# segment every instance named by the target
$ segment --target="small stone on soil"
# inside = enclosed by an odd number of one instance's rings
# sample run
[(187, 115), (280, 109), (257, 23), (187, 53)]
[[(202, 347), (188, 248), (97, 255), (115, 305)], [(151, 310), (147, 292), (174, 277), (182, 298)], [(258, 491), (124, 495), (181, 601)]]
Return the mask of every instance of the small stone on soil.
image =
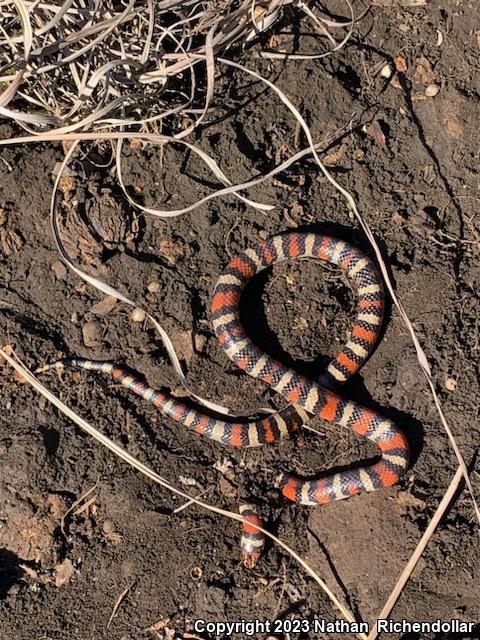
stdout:
[(114, 296), (107, 296), (102, 300), (93, 305), (90, 310), (93, 314), (101, 316), (107, 315), (114, 307), (117, 301)]
[(83, 325), (82, 330), (83, 341), (85, 345), (90, 348), (99, 346), (102, 342), (102, 325), (98, 322), (92, 321), (94, 322), (88, 322)]
[(431, 83), (433, 84), (428, 85), (425, 90), (425, 95), (428, 97), (434, 97), (440, 92), (440, 88), (437, 84)]
[(397, 55), (394, 60), (397, 71), (403, 73), (407, 71), (407, 63), (404, 57), (400, 55)]
[(15, 230), (7, 230), (3, 228), (0, 228), (0, 249), (6, 257), (7, 257), (16, 252), (24, 245), (24, 241), (20, 233)]
[(370, 124), (365, 126), (364, 131), (371, 137), (379, 144), (383, 146), (386, 144), (386, 137), (384, 133), (383, 129), (379, 121), (375, 121)]
[(58, 589), (65, 584), (71, 579), (74, 574), (74, 570), (72, 562), (67, 558), (61, 563), (55, 566), (55, 585)]
[(453, 378), (449, 377), (445, 379), (445, 388), (449, 391), (455, 391), (457, 386), (457, 380), (456, 380)]
[(147, 288), (148, 292), (153, 294), (158, 293), (158, 292), (160, 289), (160, 284), (156, 281), (152, 281), (148, 283)]
[(139, 308), (136, 308), (132, 311), (131, 316), (131, 321), (140, 323), (144, 321), (146, 317), (146, 314), (144, 310)]
[(67, 275), (67, 269), (63, 262), (61, 261), (57, 261), (52, 264), (51, 269), (58, 280), (62, 280), (66, 279)]
[(392, 75), (393, 72), (391, 66), (388, 64), (387, 64), (383, 66), (380, 72), (380, 74), (383, 78), (388, 79), (390, 79)]
[(185, 251), (183, 242), (179, 240), (175, 240), (170, 238), (164, 237), (159, 240), (158, 245), (158, 250), (161, 255), (169, 262), (173, 265), (180, 259), (184, 256)]
[(195, 334), (194, 339), (194, 345), (195, 349), (198, 353), (202, 352), (205, 346), (207, 341), (207, 337), (201, 334)]
[(115, 526), (112, 520), (107, 519), (103, 522), (102, 529), (103, 533), (107, 534), (111, 533), (115, 530)]

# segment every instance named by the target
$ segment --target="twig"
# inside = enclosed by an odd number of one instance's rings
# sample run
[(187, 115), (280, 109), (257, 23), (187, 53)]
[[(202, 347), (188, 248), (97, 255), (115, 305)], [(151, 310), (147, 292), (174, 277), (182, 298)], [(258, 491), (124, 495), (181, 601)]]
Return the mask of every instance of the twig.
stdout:
[[(414, 569), (445, 513), (449, 507), (462, 481), (463, 469), (459, 466), (434, 515), (428, 525), (414, 552), (410, 558), (387, 601), (376, 619), (387, 619), (391, 612), (402, 592)], [(379, 634), (376, 624), (368, 636), (368, 640), (376, 640)]]
[(108, 629), (113, 619), (116, 615), (120, 606), (133, 586), (133, 584), (124, 589), (120, 595), (118, 597), (115, 603), (111, 614), (107, 624), (106, 627)]
[[(306, 572), (326, 594), (334, 605), (341, 613), (344, 619), (352, 623), (356, 621), (352, 614), (338, 599), (326, 584), (304, 559), (288, 545), (269, 531), (244, 519), (241, 515), (204, 502), (190, 495), (177, 487), (162, 477), (92, 426), (45, 387), (18, 358), (11, 355), (4, 349), (0, 348), (0, 356), (5, 360), (24, 377), (27, 382), (65, 415), (84, 431), (109, 450), (128, 464), (156, 483), (177, 495), (195, 503), (196, 505), (209, 511), (236, 521), (240, 523), (248, 523), (270, 539), (298, 562)], [(361, 640), (367, 640), (366, 634), (358, 632), (357, 637)]]
[(89, 489), (88, 491), (75, 501), (63, 515), (61, 521), (61, 531), (64, 536), (66, 536), (65, 529), (65, 523), (67, 516), (93, 492), (98, 486), (98, 480), (94, 486)]

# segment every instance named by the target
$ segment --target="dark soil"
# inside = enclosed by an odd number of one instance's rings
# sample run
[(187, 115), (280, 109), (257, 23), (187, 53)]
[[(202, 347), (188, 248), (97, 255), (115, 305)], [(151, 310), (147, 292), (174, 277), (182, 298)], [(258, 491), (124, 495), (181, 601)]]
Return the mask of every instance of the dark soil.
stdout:
[[(472, 472), (472, 482), (480, 494), (475, 456), (480, 436), (478, 384), (480, 252), (478, 103), (480, 95), (478, 56), (480, 11), (475, 2), (429, 0), (424, 7), (375, 7), (359, 24), (350, 45), (325, 61), (270, 62), (248, 57), (245, 62), (276, 82), (290, 97), (311, 125), (315, 140), (335, 140), (323, 153), (337, 179), (353, 193), (383, 249), (398, 293), (427, 352), (444, 410)], [(212, 620), (270, 619), (284, 616), (337, 618), (329, 600), (289, 556), (272, 546), (251, 573), (238, 560), (239, 525), (193, 507), (171, 514), (182, 502), (123, 463), (80, 431), (4, 367), (1, 381), (0, 450), (0, 635), (7, 640), (131, 640), (183, 636), (197, 617)], [(388, 307), (383, 338), (373, 356), (342, 392), (398, 421), (412, 442), (413, 464), (403, 481), (394, 488), (316, 509), (284, 505), (274, 487), (274, 478), (285, 468), (307, 474), (370, 457), (372, 451), (364, 442), (312, 419), (321, 436), (306, 431), (304, 447), (297, 442), (238, 452), (195, 436), (102, 376), (69, 371), (42, 379), (86, 419), (172, 482), (216, 505), (235, 510), (241, 498), (256, 500), (271, 529), (303, 555), (342, 599), (364, 620), (374, 621), (447, 488), (457, 465), (398, 311)], [(232, 254), (271, 234), (299, 228), (334, 234), (370, 252), (368, 242), (348, 213), (342, 198), (328, 185), (313, 162), (309, 159), (250, 192), (250, 197), (277, 207), (264, 215), (233, 198), (214, 200), (192, 213), (168, 220), (139, 216), (129, 208), (109, 170), (89, 165), (89, 175), (65, 185), (61, 217), (70, 252), (84, 267), (131, 296), (164, 324), (183, 356), (191, 385), (199, 394), (240, 411), (279, 402), (265, 386), (234, 369), (215, 340), (209, 317), (209, 302), (216, 279)], [(60, 265), (48, 221), (53, 168), (63, 155), (58, 145), (34, 145), (2, 149), (0, 163), (2, 344), (11, 344), (32, 368), (69, 355), (125, 363), (156, 387), (176, 388), (179, 384), (154, 330), (131, 321), (130, 309), (120, 304), (97, 309), (102, 296)], [(242, 304), (246, 327), (259, 346), (309, 375), (316, 375), (344, 341), (352, 320), (353, 296), (341, 277), (311, 261), (278, 266), (251, 285)], [(213, 112), (195, 140), (237, 181), (267, 170), (283, 156), (307, 144), (279, 100), (259, 84), (229, 71), (224, 78), (223, 105)], [(464, 491), (439, 527), (394, 610), (394, 619), (479, 621), (480, 546), (471, 499)], [(125, 148), (124, 161), (125, 184), (144, 204), (175, 208), (210, 192), (213, 178), (196, 158), (179, 149)], [(401, 69), (391, 83), (379, 71), (386, 62)], [(109, 626), (112, 609), (125, 588), (127, 594)], [(429, 84), (440, 86), (438, 96), (424, 97)], [(16, 134), (10, 125), (2, 124), (2, 138)], [(74, 503), (91, 489), (82, 507)]]

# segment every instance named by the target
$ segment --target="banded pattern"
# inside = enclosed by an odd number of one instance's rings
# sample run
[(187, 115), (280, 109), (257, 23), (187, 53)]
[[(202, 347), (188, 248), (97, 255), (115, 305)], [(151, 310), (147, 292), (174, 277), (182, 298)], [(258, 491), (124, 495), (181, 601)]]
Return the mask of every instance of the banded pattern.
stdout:
[[(297, 410), (301, 408), (309, 414), (319, 414), (323, 419), (348, 428), (376, 443), (382, 454), (380, 461), (372, 465), (328, 475), (320, 479), (307, 481), (288, 473), (281, 476), (279, 484), (284, 496), (290, 500), (306, 505), (317, 505), (345, 498), (363, 491), (372, 491), (394, 484), (407, 469), (409, 454), (408, 443), (404, 435), (394, 423), (379, 414), (352, 401), (345, 400), (332, 390), (335, 386), (344, 382), (360, 368), (371, 352), (379, 335), (383, 314), (383, 291), (377, 271), (371, 262), (362, 252), (343, 241), (325, 235), (298, 233), (290, 233), (273, 237), (250, 248), (232, 259), (216, 285), (212, 301), (212, 319), (217, 338), (231, 360), (248, 374), (263, 381), (285, 397)], [(279, 261), (299, 258), (314, 258), (339, 266), (351, 282), (357, 297), (357, 315), (349, 340), (330, 364), (319, 382), (304, 377), (263, 352), (250, 341), (240, 321), (239, 307), (242, 290), (250, 279), (261, 270)]]
[(194, 432), (226, 445), (230, 445), (238, 447), (254, 447), (286, 438), (308, 420), (309, 416), (301, 407), (288, 406), (282, 411), (253, 422), (228, 422), (203, 414), (196, 409), (187, 405), (168, 393), (156, 390), (118, 365), (108, 362), (95, 361), (71, 358), (53, 363), (38, 369), (37, 374), (55, 368), (59, 369), (66, 366), (109, 374), (120, 384), (146, 400), (152, 402), (161, 412)]
[[(190, 430), (226, 445), (241, 447), (253, 447), (280, 440), (296, 430), (315, 414), (332, 423), (351, 429), (357, 434), (368, 438), (380, 448), (382, 458), (374, 464), (327, 475), (315, 480), (305, 480), (289, 473), (281, 474), (279, 485), (285, 498), (306, 505), (320, 505), (365, 491), (372, 491), (394, 484), (407, 469), (409, 457), (408, 441), (396, 425), (376, 412), (338, 396), (334, 389), (358, 371), (373, 349), (380, 331), (383, 314), (383, 289), (375, 267), (363, 253), (345, 242), (328, 236), (305, 233), (289, 233), (271, 238), (252, 247), (232, 259), (217, 283), (212, 300), (212, 321), (217, 338), (231, 360), (252, 377), (260, 379), (285, 397), (291, 404), (281, 412), (256, 421), (228, 422), (204, 414), (166, 393), (154, 389), (115, 364), (74, 358), (42, 367), (38, 372), (66, 365), (109, 374), (124, 386), (155, 405), (161, 411)], [(256, 273), (279, 261), (303, 258), (318, 259), (339, 266), (349, 279), (357, 297), (357, 315), (350, 337), (345, 345), (318, 380), (311, 380), (290, 369), (263, 352), (250, 341), (240, 321), (239, 306), (243, 288)], [(247, 523), (243, 525), (241, 548), (245, 566), (252, 568), (257, 562), (265, 543), (263, 534)], [(242, 505), (239, 512), (254, 525), (262, 526), (262, 522), (252, 505)]]
[(255, 527), (248, 523), (263, 527), (263, 523), (257, 511), (256, 507), (250, 504), (243, 504), (239, 506), (239, 514), (249, 522), (242, 523), (242, 534), (240, 546), (242, 559), (246, 568), (253, 569), (257, 563), (263, 552), (265, 545), (265, 535)]

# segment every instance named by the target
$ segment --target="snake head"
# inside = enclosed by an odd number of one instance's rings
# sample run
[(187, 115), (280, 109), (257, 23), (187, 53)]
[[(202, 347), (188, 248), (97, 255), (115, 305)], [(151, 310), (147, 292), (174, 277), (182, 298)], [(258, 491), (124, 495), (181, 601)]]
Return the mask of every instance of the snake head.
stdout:
[(252, 550), (242, 549), (241, 551), (241, 555), (244, 566), (248, 569), (251, 570), (256, 566), (261, 556), (261, 552)]

